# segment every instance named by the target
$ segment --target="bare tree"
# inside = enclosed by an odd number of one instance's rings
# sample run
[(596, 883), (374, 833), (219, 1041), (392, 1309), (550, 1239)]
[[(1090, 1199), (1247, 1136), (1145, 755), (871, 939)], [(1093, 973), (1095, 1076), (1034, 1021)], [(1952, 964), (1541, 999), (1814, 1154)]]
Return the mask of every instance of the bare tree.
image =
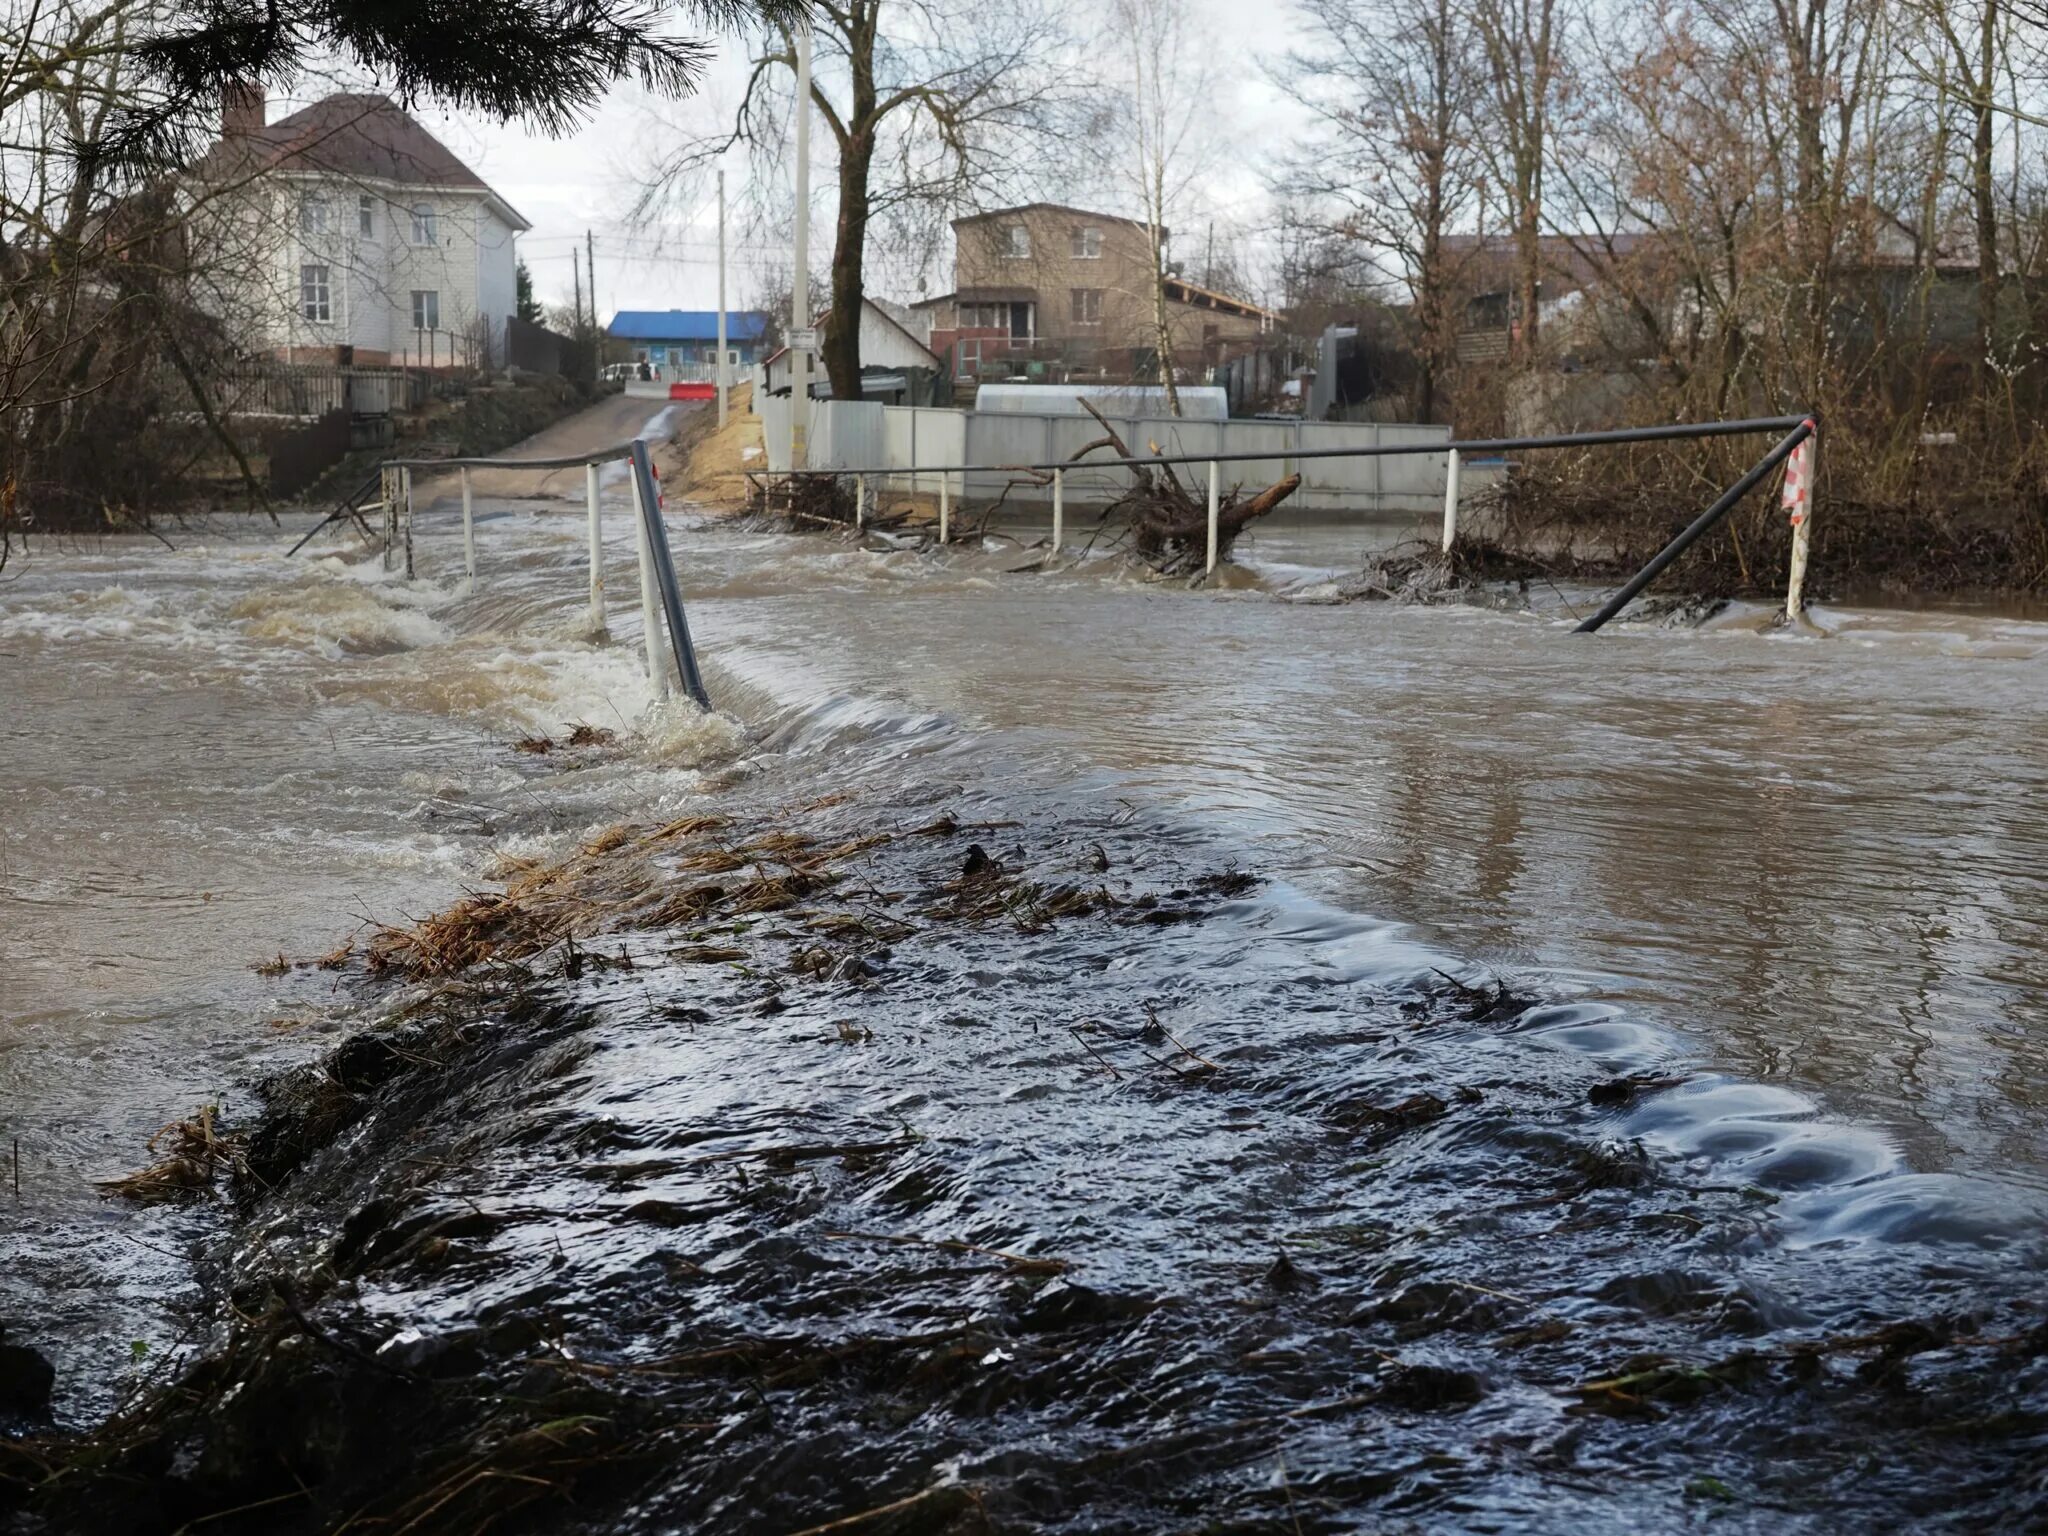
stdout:
[(1216, 143), (1208, 131), (1213, 81), (1184, 0), (1114, 0), (1106, 21), (1102, 51), (1127, 69), (1128, 89), (1108, 91), (1092, 138), (1105, 182), (1135, 197), (1144, 227), (1151, 268), (1147, 300), (1158, 373), (1169, 414), (1179, 416), (1182, 410), (1175, 374), (1175, 313), (1167, 292), (1172, 269), (1167, 249), (1175, 219), (1189, 212), (1215, 159)]
[(1980, 380), (1992, 361), (1996, 340), (2001, 279), (1997, 177), (1999, 78), (2006, 65), (2006, 7), (1998, 0), (1910, 0), (1911, 6), (1935, 35), (1942, 52), (1936, 66), (1939, 95), (1959, 101), (1969, 116), (1968, 180), (1978, 258), (1976, 367)]
[(1322, 130), (1285, 159), (1278, 180), (1306, 234), (1364, 248), (1396, 275), (1412, 306), (1418, 371), (1413, 409), (1423, 422), (1436, 419), (1440, 389), (1455, 356), (1451, 300), (1461, 260), (1446, 238), (1472, 219), (1484, 164), (1474, 118), (1484, 78), (1484, 62), (1462, 0), (1298, 0), (1308, 45), (1285, 56), (1283, 81), (1311, 107)]
[[(1082, 91), (1082, 79), (1059, 0), (1028, 0), (993, 8), (958, 0), (822, 0), (813, 7), (812, 107), (826, 124), (837, 162), (835, 236), (831, 259), (831, 306), (820, 351), (836, 397), (860, 398), (859, 328), (870, 248), (881, 223), (905, 237), (929, 230), (934, 213), (949, 215), (1017, 194), (1041, 174), (1065, 137), (1066, 112)], [(780, 17), (754, 30), (746, 88), (728, 126), (713, 134), (686, 133), (682, 147), (651, 165), (635, 212), (647, 221), (695, 202), (713, 163), (737, 147), (752, 157), (756, 224), (769, 214), (786, 164), (785, 129), (793, 105), (796, 21)]]
[(1515, 305), (1514, 356), (1526, 366), (1537, 358), (1540, 335), (1539, 294), (1543, 264), (1541, 240), (1544, 227), (1544, 175), (1550, 163), (1552, 118), (1564, 63), (1564, 17), (1560, 0), (1470, 0), (1470, 21), (1487, 66), (1487, 110), (1479, 136), (1505, 200), (1515, 246)]

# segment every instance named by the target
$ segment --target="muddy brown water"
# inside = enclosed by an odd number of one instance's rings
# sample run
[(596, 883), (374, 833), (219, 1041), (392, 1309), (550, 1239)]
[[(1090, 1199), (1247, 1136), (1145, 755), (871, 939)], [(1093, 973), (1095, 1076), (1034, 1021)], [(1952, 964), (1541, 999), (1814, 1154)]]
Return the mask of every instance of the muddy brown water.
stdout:
[[(388, 1289), (370, 1309), (415, 1342), (542, 1299), (563, 1329), (665, 1313), (645, 1288), (673, 1235), (588, 1204), (593, 1162), (625, 1197), (695, 1211), (689, 1257), (726, 1287), (696, 1316), (722, 1334), (770, 1335), (825, 1306), (798, 1281), (840, 1251), (802, 1225), (925, 1234), (1075, 1261), (1074, 1287), (1021, 1303), (1004, 1276), (829, 1290), (850, 1336), (1010, 1321), (987, 1366), (1030, 1376), (936, 1429), (868, 1424), (872, 1505), (943, 1476), (1003, 1489), (1026, 1527), (1152, 1529), (1143, 1509), (1348, 1529), (1346, 1511), (1478, 1529), (1634, 1528), (1715, 1510), (1742, 1529), (1934, 1521), (1950, 1495), (1926, 1465), (1855, 1479), (1841, 1445), (1789, 1452), (1772, 1482), (1772, 1414), (1617, 1442), (1564, 1417), (1559, 1385), (1646, 1352), (1696, 1359), (1912, 1315), (2029, 1308), (2039, 1298), (2048, 1189), (2048, 625), (1995, 612), (1822, 610), (1826, 639), (1769, 632), (1759, 611), (1571, 637), (1569, 590), (1511, 612), (1323, 604), (1330, 578), (1390, 531), (1294, 526), (1249, 539), (1224, 591), (1151, 588), (1100, 562), (1045, 574), (1006, 540), (944, 556), (692, 524), (674, 538), (721, 722), (650, 704), (638, 667), (625, 517), (608, 547), (615, 645), (582, 634), (581, 521), (554, 508), (486, 502), (481, 590), (464, 593), (452, 517), (423, 537), (413, 585), (341, 553), (288, 564), (264, 529), (37, 554), (0, 585), (0, 1147), (20, 1138), (21, 1201), (4, 1190), (0, 1322), (57, 1361), (59, 1423), (87, 1425), (200, 1331), (189, 1247), (223, 1230), (217, 1207), (132, 1210), (96, 1196), (165, 1118), (212, 1099), (247, 1111), (253, 1082), (378, 1017), (380, 997), (326, 973), (259, 974), (256, 961), (322, 954), (365, 918), (424, 914), (480, 880), (492, 855), (559, 852), (604, 824), (850, 792), (857, 816), (900, 824), (943, 803), (1021, 826), (990, 835), (995, 853), (1071, 878), (1099, 845), (1133, 881), (1254, 870), (1262, 887), (1186, 928), (983, 935), (939, 946), (900, 986), (822, 994), (743, 1032), (696, 1021), (746, 1001), (745, 979), (690, 974), (600, 985), (555, 1118), (616, 1128), (549, 1173), (487, 1148), (462, 1196), (505, 1211), (500, 1247), (547, 1256), (545, 1281), (517, 1265)], [(712, 1528), (790, 1529), (864, 1509), (822, 1431), (785, 1481), (711, 1457), (645, 1507)], [(890, 1139), (921, 1138), (898, 1161), (778, 1188), (767, 1225), (677, 1148)], [(1474, 1344), (1461, 1298), (1507, 1311), (1488, 1327), (1580, 1330), (1587, 1354), (1509, 1365)], [(1144, 1060), (1146, 1010), (1223, 1070), (1194, 1094)], [(2010, 1442), (1953, 1457), (1978, 1499), (2041, 1491)], [(622, 751), (535, 760), (508, 745), (582, 720), (619, 731)], [(1131, 1482), (1089, 1455), (1180, 1433), (1216, 1435)], [(1356, 1137), (1418, 1093), (1461, 1108), (1417, 1137)], [(1529, 1003), (1477, 1023), (1439, 998), (1444, 974)], [(1624, 1106), (1588, 1107), (1587, 1087), (1627, 1073), (1681, 1081)], [(1547, 1179), (1563, 1167), (1610, 1223), (1558, 1221)], [(1424, 1424), (1320, 1415), (1366, 1385)], [(1012, 1340), (1084, 1325), (1093, 1343), (1038, 1357)], [(1243, 1424), (1314, 1407), (1286, 1437)], [(2042, 1412), (2038, 1365), (2017, 1407)]]

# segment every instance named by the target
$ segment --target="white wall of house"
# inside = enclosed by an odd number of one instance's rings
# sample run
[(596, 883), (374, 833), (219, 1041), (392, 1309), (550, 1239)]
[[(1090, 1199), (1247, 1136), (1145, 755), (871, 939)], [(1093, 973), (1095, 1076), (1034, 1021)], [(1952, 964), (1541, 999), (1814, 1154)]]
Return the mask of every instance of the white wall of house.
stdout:
[[(473, 327), (480, 317), (488, 325), (490, 362), (503, 364), (506, 318), (516, 309), (516, 231), (500, 203), (480, 189), (381, 182), (294, 171), (269, 178), (267, 197), (275, 238), (270, 270), (254, 279), (269, 318), (259, 342), (276, 348), (350, 346), (409, 360), (469, 358)], [(308, 292), (306, 267), (327, 269), (324, 318), (317, 283)]]
[[(864, 301), (860, 344), (863, 370), (921, 368), (935, 371), (939, 366), (937, 358), (919, 341), (870, 301)], [(768, 392), (791, 388), (793, 363), (789, 352), (785, 349), (759, 373)], [(824, 379), (823, 361), (813, 358), (814, 382)]]
[(478, 274), (476, 291), (478, 311), (490, 321), (492, 361), (500, 367), (506, 362), (506, 319), (517, 310), (515, 230), (495, 199), (486, 199), (481, 209), (477, 243)]
[(937, 359), (919, 339), (911, 335), (870, 301), (863, 302), (860, 338), (861, 360), (863, 367), (905, 368), (918, 367), (935, 370), (939, 365)]

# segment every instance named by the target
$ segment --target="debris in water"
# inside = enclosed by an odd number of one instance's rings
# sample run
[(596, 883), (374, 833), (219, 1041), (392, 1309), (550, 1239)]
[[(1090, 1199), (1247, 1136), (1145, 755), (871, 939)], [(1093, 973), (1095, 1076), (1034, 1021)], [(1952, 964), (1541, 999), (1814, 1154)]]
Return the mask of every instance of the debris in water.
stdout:
[(1688, 1079), (1682, 1076), (1647, 1074), (1636, 1074), (1608, 1080), (1594, 1085), (1587, 1092), (1588, 1101), (1595, 1106), (1614, 1107), (1629, 1105), (1642, 1095), (1659, 1092), (1682, 1085)]
[(1266, 1286), (1277, 1291), (1290, 1292), (1313, 1289), (1320, 1285), (1320, 1280), (1294, 1263), (1287, 1253), (1282, 1250), (1264, 1273), (1262, 1280)]
[(218, 1106), (206, 1104), (189, 1117), (169, 1123), (151, 1137), (146, 1148), (157, 1160), (137, 1172), (96, 1183), (104, 1195), (150, 1204), (189, 1199), (211, 1188), (218, 1175), (240, 1173), (246, 1166), (246, 1136), (221, 1132), (218, 1125)]

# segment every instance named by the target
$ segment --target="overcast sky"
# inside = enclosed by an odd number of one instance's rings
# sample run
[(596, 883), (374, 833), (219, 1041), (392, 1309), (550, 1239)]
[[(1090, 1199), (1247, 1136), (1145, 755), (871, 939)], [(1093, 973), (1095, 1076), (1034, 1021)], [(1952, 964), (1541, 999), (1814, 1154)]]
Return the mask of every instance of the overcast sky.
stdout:
[[(619, 308), (712, 308), (716, 300), (716, 219), (710, 199), (689, 224), (672, 219), (659, 229), (634, 228), (628, 216), (639, 172), (669, 134), (661, 120), (683, 116), (711, 126), (736, 99), (744, 77), (739, 44), (727, 42), (700, 98), (683, 108), (650, 102), (636, 87), (620, 86), (596, 115), (571, 137), (556, 139), (421, 104), (414, 114), (534, 225), (518, 243), (543, 302), (569, 302), (572, 285), (570, 251), (581, 248), (586, 229), (594, 233), (599, 309), (604, 318)], [(1255, 51), (1283, 46), (1274, 10), (1219, 0), (1187, 0), (1200, 17), (1219, 77), (1209, 91), (1219, 118), (1234, 125), (1247, 152), (1229, 156), (1213, 178), (1213, 204), (1223, 221), (1255, 215), (1263, 202), (1259, 152), (1290, 119), (1285, 104), (1258, 76)], [(787, 260), (787, 252), (745, 248), (736, 239), (728, 292), (733, 307), (740, 307), (750, 292), (741, 266), (755, 256)], [(829, 132), (815, 123), (813, 186), (829, 188), (831, 173)], [(814, 218), (813, 267), (823, 273), (833, 233), (828, 218)], [(330, 88), (309, 85), (296, 100), (272, 100), (272, 119)], [(748, 168), (736, 154), (728, 173), (729, 194), (736, 203)], [(927, 277), (933, 293), (951, 287), (950, 256)], [(889, 293), (883, 296), (911, 299), (915, 292)]]

